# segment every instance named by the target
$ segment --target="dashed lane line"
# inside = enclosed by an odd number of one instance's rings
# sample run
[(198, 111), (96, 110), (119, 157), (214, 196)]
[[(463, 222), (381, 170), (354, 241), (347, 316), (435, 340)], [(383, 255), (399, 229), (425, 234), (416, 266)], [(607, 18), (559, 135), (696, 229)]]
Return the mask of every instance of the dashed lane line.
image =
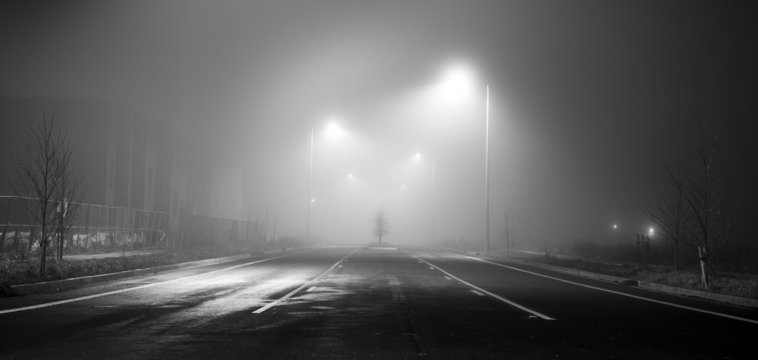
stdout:
[(437, 266), (415, 255), (412, 255), (417, 259), (432, 267), (453, 279), (471, 288), (496, 299), (509, 305), (516, 308), (531, 314), (544, 320), (556, 320), (549, 316), (528, 308), (482, 288), (468, 282), (457, 277)]
[(252, 312), (255, 314), (260, 314), (273, 307), (276, 306), (285, 301), (306, 287), (309, 286), (339, 266), (341, 267), (342, 262), (355, 253), (359, 249), (354, 249), (353, 251), (339, 260), (329, 268), (312, 279), (304, 283), (295, 289), (278, 299)]

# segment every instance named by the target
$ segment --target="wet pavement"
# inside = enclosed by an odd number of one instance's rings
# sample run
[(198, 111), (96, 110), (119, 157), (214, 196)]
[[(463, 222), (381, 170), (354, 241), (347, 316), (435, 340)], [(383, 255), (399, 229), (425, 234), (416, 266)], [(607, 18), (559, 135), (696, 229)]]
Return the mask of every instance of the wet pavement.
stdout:
[(301, 358), (345, 359), (576, 358), (751, 358), (753, 335), (758, 327), (755, 310), (666, 295), (503, 263), (486, 263), (447, 252), (425, 249), (324, 247), (285, 254), (125, 280), (57, 293), (0, 299), (0, 358), (16, 359), (113, 358), (117, 359), (226, 358), (286, 359)]

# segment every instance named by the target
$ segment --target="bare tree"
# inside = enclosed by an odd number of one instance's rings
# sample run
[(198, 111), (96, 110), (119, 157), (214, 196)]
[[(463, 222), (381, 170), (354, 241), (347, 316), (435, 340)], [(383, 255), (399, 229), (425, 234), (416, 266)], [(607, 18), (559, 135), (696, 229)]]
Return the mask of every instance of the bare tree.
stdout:
[(732, 228), (731, 210), (733, 205), (730, 198), (727, 183), (716, 165), (716, 158), (719, 133), (715, 133), (711, 143), (707, 142), (704, 128), (701, 123), (699, 143), (692, 150), (694, 160), (690, 168), (684, 170), (687, 176), (683, 179), (684, 187), (684, 200), (690, 212), (689, 225), (685, 227), (686, 237), (695, 248), (697, 252), (701, 270), (701, 280), (703, 287), (708, 288), (708, 278), (709, 270), (718, 253), (728, 242), (731, 236)]
[(376, 215), (374, 219), (374, 227), (373, 232), (374, 236), (378, 238), (378, 242), (381, 246), (382, 239), (388, 235), (390, 230), (386, 215), (383, 209), (380, 209)]
[(81, 180), (75, 177), (71, 160), (71, 153), (66, 136), (64, 135), (63, 147), (59, 154), (57, 167), (59, 172), (59, 184), (55, 198), (56, 203), (55, 224), (56, 250), (56, 259), (61, 262), (63, 258), (63, 251), (65, 247), (65, 240), (72, 226), (79, 207), (76, 201), (79, 195), (79, 188)]
[(685, 176), (682, 163), (680, 157), (675, 157), (672, 161), (664, 166), (666, 174), (666, 183), (664, 187), (656, 192), (653, 199), (643, 206), (642, 210), (657, 226), (660, 233), (672, 242), (674, 272), (678, 270), (679, 256), (679, 250), (684, 232), (687, 219), (687, 208), (684, 197), (684, 180)]
[(718, 253), (728, 242), (731, 236), (732, 228), (731, 216), (733, 204), (730, 198), (727, 183), (717, 166), (716, 159), (719, 134), (717, 130), (711, 140), (707, 139), (704, 125), (701, 123), (698, 142), (689, 150), (687, 159), (677, 160), (668, 165), (667, 172), (669, 191), (659, 193), (656, 200), (645, 208), (645, 212), (674, 243), (675, 249), (680, 242), (695, 250), (700, 267), (702, 287), (709, 288), (709, 271)]
[(25, 143), (26, 156), (18, 160), (19, 177), (22, 182), (21, 187), (23, 192), (34, 196), (37, 200), (28, 209), (32, 219), (40, 228), (39, 240), (40, 254), (40, 264), (39, 273), (41, 277), (45, 275), (47, 252), (50, 242), (58, 238), (62, 240), (68, 227), (64, 225), (67, 217), (66, 204), (74, 193), (74, 182), (71, 175), (70, 159), (71, 155), (66, 134), (56, 127), (53, 117), (47, 118), (43, 112), (41, 122), (35, 127), (31, 128), (29, 141)]

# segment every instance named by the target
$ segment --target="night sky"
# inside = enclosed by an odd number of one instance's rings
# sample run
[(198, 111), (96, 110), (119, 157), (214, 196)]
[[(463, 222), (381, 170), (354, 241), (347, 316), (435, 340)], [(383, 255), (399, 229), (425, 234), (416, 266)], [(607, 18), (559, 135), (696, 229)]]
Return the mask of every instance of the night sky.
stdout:
[[(720, 131), (719, 157), (740, 208), (739, 238), (749, 240), (747, 229), (756, 217), (755, 119), (756, 115), (756, 11), (745, 2), (659, 1), (274, 1), (4, 1), (0, 6), (0, 97), (108, 98), (129, 103), (157, 121), (169, 123), (188, 140), (206, 144), (224, 166), (240, 166), (253, 174), (253, 200), (278, 214), (285, 233), (302, 233), (310, 131), (316, 131), (315, 192), (333, 191), (334, 198), (351, 190), (340, 186), (334, 175), (354, 170), (365, 188), (360, 195), (344, 196), (340, 206), (370, 210), (384, 205), (400, 239), (425, 234), (417, 223), (427, 198), (432, 158), (436, 168), (437, 236), (453, 238), (482, 236), (484, 124), (484, 87), (490, 85), (493, 229), (501, 228), (505, 212), (515, 216), (520, 241), (538, 246), (606, 237), (612, 223), (620, 223), (631, 235), (652, 225), (639, 211), (639, 204), (660, 182), (664, 162), (695, 139), (701, 122)], [(474, 97), (464, 110), (445, 110), (444, 104), (421, 103), (424, 93), (451, 64), (465, 64), (476, 75)], [(337, 117), (350, 138), (341, 149), (328, 149), (320, 131), (331, 116)], [(414, 182), (426, 191), (402, 202), (391, 190), (397, 182)], [(403, 168), (416, 151), (425, 154), (423, 170)]]

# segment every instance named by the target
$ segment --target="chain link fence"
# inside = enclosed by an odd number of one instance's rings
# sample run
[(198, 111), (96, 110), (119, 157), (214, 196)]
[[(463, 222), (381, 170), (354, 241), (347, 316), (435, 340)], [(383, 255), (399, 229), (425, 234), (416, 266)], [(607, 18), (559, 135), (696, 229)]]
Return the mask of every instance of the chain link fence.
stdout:
[[(69, 211), (74, 210), (70, 222), (71, 226), (66, 236), (64, 247), (67, 252), (74, 251), (125, 249), (163, 248), (168, 245), (169, 214), (165, 212), (143, 210), (83, 203), (70, 203)], [(24, 250), (33, 251), (38, 247), (41, 228), (33, 219), (32, 213), (37, 205), (37, 198), (14, 196), (0, 196), (0, 252), (8, 252)]]
[[(170, 214), (166, 212), (144, 210), (84, 203), (71, 203), (68, 208), (72, 215), (69, 220), (71, 225), (64, 241), (64, 253), (103, 251), (166, 248), (203, 247), (216, 247), (220, 246), (253, 249), (261, 249), (270, 240), (266, 226), (254, 221), (250, 221), (195, 215), (182, 215), (172, 224)], [(0, 196), (0, 252), (33, 251), (39, 247), (41, 228), (34, 220), (32, 213), (38, 205), (36, 198), (16, 196)], [(50, 242), (51, 250), (58, 245)]]

